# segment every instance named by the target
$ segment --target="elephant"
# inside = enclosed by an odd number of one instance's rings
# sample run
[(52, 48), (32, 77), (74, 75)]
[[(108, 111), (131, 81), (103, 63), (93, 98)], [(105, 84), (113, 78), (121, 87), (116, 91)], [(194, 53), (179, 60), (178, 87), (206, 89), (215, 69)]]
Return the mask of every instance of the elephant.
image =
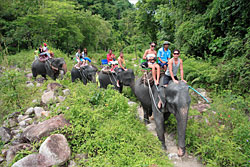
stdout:
[[(106, 73), (102, 71), (99, 73), (99, 77), (98, 77), (100, 84), (100, 88), (104, 88), (106, 89), (109, 84), (110, 84), (114, 85), (116, 90), (118, 90), (121, 94), (124, 85), (127, 86), (131, 86), (134, 82), (135, 77), (134, 73), (132, 69), (128, 69), (127, 71), (120, 71), (119, 73), (117, 69), (115, 69), (116, 71), (116, 73), (109, 72), (111, 73)], [(117, 87), (116, 82), (119, 77), (119, 86), (121, 87)]]
[(46, 75), (50, 76), (53, 80), (56, 80), (60, 74), (60, 79), (63, 79), (64, 74), (66, 74), (67, 70), (66, 62), (65, 62), (63, 58), (51, 58), (43, 62), (38, 59), (35, 60), (32, 64), (32, 73), (34, 78), (36, 78), (38, 74), (42, 75), (47, 81)]
[(91, 81), (95, 83), (96, 81), (96, 73), (98, 69), (95, 66), (91, 65), (87, 65), (85, 66), (84, 66), (79, 69), (78, 69), (74, 67), (72, 68), (71, 72), (71, 76), (72, 82), (76, 82), (74, 81), (79, 78), (83, 83), (85, 86), (89, 80), (90, 81)]
[[(147, 87), (140, 81), (142, 79), (140, 78), (137, 80), (133, 89), (136, 96), (139, 101), (140, 101), (144, 111), (144, 119), (146, 124), (149, 123), (149, 116), (153, 115), (155, 122), (156, 126), (156, 130), (158, 138), (161, 141), (163, 149), (167, 149), (165, 143), (165, 135), (164, 137), (165, 129), (165, 122), (169, 117), (172, 112), (177, 120), (177, 125), (179, 153), (177, 154), (180, 156), (185, 156), (185, 139), (189, 108), (191, 101), (189, 94), (189, 88), (187, 84), (181, 81), (177, 84), (170, 82), (167, 88), (163, 86), (163, 76), (160, 80), (160, 84), (157, 88), (154, 84), (150, 92), (148, 85)], [(157, 105), (160, 99), (162, 103), (160, 110)]]

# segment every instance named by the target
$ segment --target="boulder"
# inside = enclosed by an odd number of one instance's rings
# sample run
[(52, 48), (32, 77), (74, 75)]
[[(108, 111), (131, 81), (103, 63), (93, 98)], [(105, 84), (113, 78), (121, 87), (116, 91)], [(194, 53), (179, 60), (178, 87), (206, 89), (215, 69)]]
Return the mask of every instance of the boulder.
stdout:
[(43, 155), (53, 163), (53, 165), (61, 165), (68, 161), (70, 157), (71, 151), (69, 146), (67, 140), (64, 135), (60, 134), (55, 134), (53, 135), (52, 135), (45, 140), (40, 147), (39, 152), (39, 153)]
[(30, 88), (30, 87), (34, 87), (34, 85), (31, 81), (31, 83), (28, 83), (26, 86)]
[(10, 164), (14, 158), (18, 151), (19, 152), (21, 150), (26, 150), (24, 149), (32, 150), (32, 146), (31, 145), (26, 143), (22, 143), (22, 144), (15, 145), (10, 147), (7, 151), (6, 154), (6, 158), (7, 164)]
[(49, 83), (47, 86), (47, 90), (52, 91), (56, 90), (61, 87), (62, 87), (62, 85), (58, 83)]
[(63, 102), (65, 99), (66, 98), (62, 96), (58, 96), (58, 98), (59, 102)]
[(44, 111), (40, 114), (42, 114), (42, 116), (47, 117), (50, 115), (51, 111)]
[(25, 115), (32, 115), (30, 114), (34, 113), (34, 109), (35, 108), (31, 107), (27, 109), (25, 113)]
[(48, 159), (46, 159), (44, 155), (40, 154), (31, 154), (27, 156), (18, 161), (11, 166), (14, 167), (49, 167), (53, 165)]
[(10, 129), (11, 128), (17, 126), (18, 120), (15, 118), (10, 118), (12, 119), (8, 119)]
[(60, 114), (62, 115), (56, 116), (50, 119), (45, 121), (38, 124), (33, 124), (25, 128), (21, 136), (24, 141), (33, 141), (38, 140), (45, 136), (48, 136), (50, 133), (51, 132), (55, 130), (63, 127), (66, 126), (70, 125), (64, 117), (64, 115)]
[(42, 116), (42, 112), (45, 111), (42, 107), (35, 107), (34, 109), (35, 115), (38, 119), (39, 118)]
[(0, 127), (0, 135), (1, 139), (4, 143), (8, 143), (12, 138), (13, 137), (11, 133), (10, 129), (9, 129), (5, 127)]
[(17, 119), (19, 123), (24, 120), (28, 118), (29, 116), (30, 115), (26, 115), (22, 116), (24, 115), (19, 115)]
[(33, 76), (32, 73), (29, 73), (24, 76), (28, 78), (28, 79), (32, 79)]
[(41, 83), (37, 83), (36, 86), (37, 87), (41, 87), (43, 85)]
[(47, 91), (49, 92), (45, 92), (42, 96), (42, 98), (41, 98), (43, 103), (46, 104), (50, 102), (51, 101), (55, 101), (56, 99), (56, 98), (53, 91)]
[(63, 89), (63, 94), (66, 96), (70, 94), (70, 90), (69, 89), (65, 89), (64, 91)]

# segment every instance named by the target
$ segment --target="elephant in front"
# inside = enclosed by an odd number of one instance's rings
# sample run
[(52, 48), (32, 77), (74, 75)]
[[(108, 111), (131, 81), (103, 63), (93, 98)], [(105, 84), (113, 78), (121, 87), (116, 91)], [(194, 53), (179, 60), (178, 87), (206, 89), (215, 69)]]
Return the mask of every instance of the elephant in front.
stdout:
[[(157, 135), (162, 144), (162, 149), (166, 149), (164, 132), (165, 134), (165, 122), (169, 117), (172, 112), (177, 120), (178, 144), (179, 148), (178, 153), (179, 156), (185, 156), (185, 140), (187, 123), (188, 117), (188, 113), (191, 101), (189, 94), (189, 88), (187, 84), (181, 81), (177, 84), (170, 82), (168, 87), (163, 87), (163, 76), (160, 80), (160, 84), (157, 88), (154, 84), (151, 88), (152, 88), (150, 91), (149, 87), (140, 82), (141, 78), (139, 78), (136, 82), (133, 90), (138, 100), (140, 101), (144, 111), (144, 117), (145, 123), (149, 123), (149, 117), (153, 114), (156, 126)], [(162, 103), (161, 108), (158, 108), (158, 103), (160, 99)]]
[(67, 68), (66, 63), (63, 58), (51, 58), (43, 62), (38, 59), (35, 60), (32, 64), (32, 73), (34, 78), (38, 77), (36, 76), (38, 75), (42, 75), (47, 80), (46, 75), (50, 76), (53, 80), (57, 80), (55, 79), (59, 77), (60, 74), (60, 79), (63, 79), (64, 75), (67, 71)]
[[(109, 84), (110, 84), (114, 85), (115, 89), (122, 93), (123, 86), (131, 86), (134, 82), (135, 77), (134, 73), (132, 69), (128, 69), (127, 71), (118, 71), (117, 69), (116, 73), (111, 73), (113, 72), (106, 73), (102, 71), (99, 73), (99, 77), (98, 77), (100, 84), (100, 88), (104, 88), (106, 89)], [(119, 86), (121, 87), (117, 87), (117, 80), (119, 80)]]
[(76, 79), (80, 79), (83, 83), (85, 85), (86, 85), (88, 81), (94, 82), (95, 84), (96, 80), (96, 73), (98, 69), (95, 66), (91, 65), (87, 65), (85, 66), (84, 66), (79, 69), (78, 69), (74, 67), (72, 68), (71, 72), (71, 76), (72, 82), (75, 82)]

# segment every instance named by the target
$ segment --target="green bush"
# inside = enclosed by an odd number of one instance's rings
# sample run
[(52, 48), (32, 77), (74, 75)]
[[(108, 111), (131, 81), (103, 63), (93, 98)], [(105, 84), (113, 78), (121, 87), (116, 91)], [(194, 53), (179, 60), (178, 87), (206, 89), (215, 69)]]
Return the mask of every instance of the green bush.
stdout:
[[(71, 94), (58, 109), (57, 113), (64, 113), (67, 119), (69, 119), (72, 126), (63, 128), (65, 129), (58, 131), (64, 134), (68, 140), (73, 153), (73, 156), (78, 153), (87, 153), (89, 157), (87, 162), (77, 162), (81, 165), (85, 164), (87, 166), (148, 166), (152, 165), (165, 166), (171, 166), (164, 153), (161, 149), (161, 145), (157, 138), (153, 137), (151, 133), (147, 131), (146, 127), (136, 118), (136, 106), (129, 107), (127, 98), (126, 98), (113, 89), (108, 88), (107, 90), (97, 89), (95, 84), (90, 84), (84, 86), (79, 82), (75, 83), (66, 83), (66, 86), (71, 89)], [(67, 110), (67, 106), (71, 107)]]

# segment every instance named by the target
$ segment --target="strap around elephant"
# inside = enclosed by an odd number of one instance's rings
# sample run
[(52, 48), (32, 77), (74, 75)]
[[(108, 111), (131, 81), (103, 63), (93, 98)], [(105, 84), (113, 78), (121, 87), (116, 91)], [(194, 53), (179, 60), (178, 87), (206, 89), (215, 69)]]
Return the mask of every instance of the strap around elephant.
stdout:
[[(150, 96), (155, 106), (156, 109), (160, 113), (163, 113), (158, 109), (158, 106), (156, 104), (154, 97), (153, 97), (152, 89), (151, 89), (151, 86), (148, 86), (149, 87), (149, 94), (150, 94)], [(147, 77), (148, 85), (151, 85), (149, 84), (149, 79)], [(159, 98), (160, 98), (160, 97)], [(160, 99), (161, 100), (161, 99)]]

